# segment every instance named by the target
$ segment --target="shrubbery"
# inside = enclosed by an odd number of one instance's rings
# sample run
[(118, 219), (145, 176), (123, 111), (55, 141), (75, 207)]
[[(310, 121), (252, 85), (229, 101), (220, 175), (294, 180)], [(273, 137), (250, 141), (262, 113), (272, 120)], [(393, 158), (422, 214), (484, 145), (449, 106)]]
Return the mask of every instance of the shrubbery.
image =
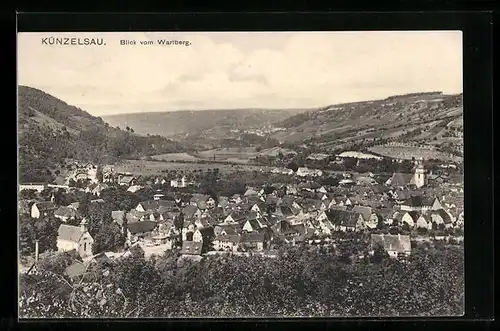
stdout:
[(278, 251), (278, 258), (223, 256), (204, 258), (200, 263), (185, 261), (182, 265), (177, 263), (177, 253), (147, 261), (131, 258), (116, 264), (100, 263), (93, 266), (80, 285), (58, 276), (51, 274), (21, 276), (21, 316), (28, 317), (171, 317), (314, 316), (409, 316), (460, 315), (464, 308), (463, 247), (441, 246), (437, 248), (414, 248), (413, 255), (405, 262), (391, 259), (381, 254), (370, 263), (366, 258), (355, 262), (342, 261), (340, 257), (325, 250), (309, 249), (305, 247), (288, 247)]

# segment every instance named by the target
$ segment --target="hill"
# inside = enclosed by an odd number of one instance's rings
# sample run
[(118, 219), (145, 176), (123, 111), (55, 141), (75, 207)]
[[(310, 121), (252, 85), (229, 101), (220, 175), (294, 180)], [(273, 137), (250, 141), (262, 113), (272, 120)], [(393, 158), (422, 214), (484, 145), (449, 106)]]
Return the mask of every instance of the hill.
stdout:
[(184, 151), (178, 143), (160, 136), (140, 136), (131, 131), (122, 130), (111, 127), (100, 118), (91, 115), (79, 108), (70, 105), (40, 90), (25, 86), (18, 86), (18, 131), (19, 165), (19, 178), (20, 182), (35, 181), (52, 181), (61, 170), (64, 158), (71, 158), (98, 163), (106, 162), (122, 158)]
[(123, 128), (127, 126), (132, 127), (137, 133), (146, 134), (156, 134), (164, 136), (171, 136), (187, 134), (194, 135), (207, 130), (217, 135), (228, 132), (231, 130), (243, 130), (255, 128), (260, 128), (285, 119), (308, 109), (286, 109), (282, 110), (272, 109), (223, 109), (221, 110), (211, 110), (159, 112), (123, 114), (107, 116), (102, 117), (112, 126)]
[[(305, 143), (312, 148), (325, 151), (337, 151), (353, 149), (368, 149), (374, 146), (382, 147), (388, 144), (396, 144), (404, 149), (405, 145), (417, 147), (421, 146), (457, 155), (462, 153), (463, 145), (463, 111), (462, 94), (456, 95), (445, 95), (440, 92), (428, 92), (394, 96), (381, 100), (350, 103), (333, 105), (295, 115), (273, 125), (284, 129), (271, 134), (271, 137), (283, 143), (294, 144)], [(379, 148), (378, 153), (384, 154), (384, 150)]]

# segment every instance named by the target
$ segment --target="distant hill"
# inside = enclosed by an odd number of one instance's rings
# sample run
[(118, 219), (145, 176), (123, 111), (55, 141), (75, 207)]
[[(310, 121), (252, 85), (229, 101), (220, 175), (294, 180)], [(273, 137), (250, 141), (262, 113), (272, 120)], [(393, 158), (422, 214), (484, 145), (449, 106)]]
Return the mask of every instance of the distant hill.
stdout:
[(308, 110), (309, 109), (285, 109), (281, 110), (271, 109), (223, 109), (221, 110), (210, 110), (159, 112), (123, 114), (106, 116), (102, 118), (112, 126), (117, 127), (124, 128), (128, 126), (134, 129), (136, 133), (147, 134), (156, 134), (166, 136), (170, 136), (182, 134), (196, 134), (206, 130), (224, 132), (234, 129), (245, 130), (243, 129), (259, 128), (285, 119), (289, 117)]
[(270, 136), (282, 143), (300, 144), (304, 142), (321, 150), (336, 151), (397, 142), (415, 145), (431, 145), (444, 150), (449, 149), (458, 152), (463, 146), (462, 132), (463, 128), (463, 111), (462, 94), (456, 95), (445, 95), (440, 92), (428, 92), (394, 96), (382, 100), (348, 103), (328, 106), (295, 115), (274, 124), (275, 127), (281, 127), (285, 129), (274, 133)]
[(40, 90), (25, 86), (18, 86), (18, 130), (19, 152), (19, 174), (21, 182), (32, 181), (52, 181), (59, 171), (64, 158), (74, 158), (84, 161), (91, 161), (99, 163), (120, 158), (184, 151), (178, 143), (160, 136), (139, 136), (133, 132), (112, 128), (99, 117), (95, 117), (80, 109), (54, 97)]

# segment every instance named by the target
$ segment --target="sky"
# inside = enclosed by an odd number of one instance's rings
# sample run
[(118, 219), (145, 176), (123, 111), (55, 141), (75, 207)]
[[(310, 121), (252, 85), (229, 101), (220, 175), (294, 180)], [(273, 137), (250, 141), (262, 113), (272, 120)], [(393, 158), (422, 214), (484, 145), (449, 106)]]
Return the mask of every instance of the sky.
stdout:
[[(304, 108), (321, 107), (337, 103), (381, 99), (393, 95), (418, 92), (441, 91), (445, 93), (462, 93), (462, 35), (460, 31), (362, 31), (356, 32), (135, 32), (105, 33), (18, 33), (18, 84), (38, 88), (96, 116), (103, 116), (124, 113), (188, 110), (251, 108)], [(41, 40), (48, 37), (102, 38), (106, 45), (44, 45)], [(158, 45), (157, 40), (189, 41), (190, 45)], [(136, 41), (137, 45), (120, 45), (121, 40)], [(139, 41), (153, 40), (153, 45), (140, 45)]]

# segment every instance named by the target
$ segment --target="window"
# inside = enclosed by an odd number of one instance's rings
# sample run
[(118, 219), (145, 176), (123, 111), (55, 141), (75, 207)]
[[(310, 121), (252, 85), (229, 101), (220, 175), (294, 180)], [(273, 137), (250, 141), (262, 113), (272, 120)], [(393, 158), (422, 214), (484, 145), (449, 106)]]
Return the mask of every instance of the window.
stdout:
[(85, 241), (84, 246), (84, 250), (86, 253), (87, 249), (87, 244)]

